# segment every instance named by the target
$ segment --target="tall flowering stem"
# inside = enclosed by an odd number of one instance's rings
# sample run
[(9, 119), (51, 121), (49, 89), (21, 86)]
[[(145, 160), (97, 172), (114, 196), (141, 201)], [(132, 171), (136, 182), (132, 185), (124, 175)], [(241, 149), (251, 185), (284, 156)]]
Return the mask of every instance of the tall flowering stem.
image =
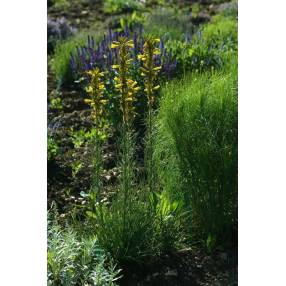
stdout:
[(115, 82), (115, 88), (119, 91), (121, 98), (121, 107), (123, 115), (123, 124), (129, 126), (133, 115), (134, 115), (134, 108), (133, 104), (135, 100), (135, 93), (140, 89), (137, 86), (137, 82), (128, 77), (128, 72), (133, 60), (130, 53), (130, 48), (134, 48), (133, 40), (130, 40), (126, 37), (119, 37), (119, 41), (114, 41), (111, 46), (112, 49), (118, 49), (118, 63), (111, 67), (116, 70), (117, 76), (114, 78)]
[(86, 74), (89, 80), (89, 84), (87, 85), (86, 90), (88, 97), (84, 102), (91, 106), (92, 110), (91, 114), (94, 121), (95, 128), (96, 132), (93, 139), (94, 150), (93, 159), (93, 169), (92, 188), (90, 194), (89, 194), (91, 206), (91, 210), (95, 211), (96, 200), (98, 200), (101, 188), (101, 181), (100, 177), (102, 169), (101, 138), (102, 131), (104, 123), (103, 115), (104, 111), (104, 105), (108, 102), (104, 97), (104, 93), (105, 87), (104, 83), (102, 79), (105, 74), (97, 68), (87, 71)]
[(121, 155), (122, 156), (121, 165), (121, 170), (122, 172), (120, 181), (121, 189), (121, 193), (123, 196), (123, 223), (122, 227), (123, 235), (126, 231), (127, 223), (127, 218), (130, 208), (133, 194), (131, 192), (133, 187), (134, 169), (133, 159), (134, 155), (134, 144), (132, 128), (132, 121), (134, 114), (134, 108), (133, 104), (135, 100), (135, 95), (139, 88), (136, 81), (132, 80), (129, 76), (129, 70), (133, 60), (131, 56), (131, 48), (134, 48), (133, 40), (130, 40), (126, 37), (119, 37), (118, 41), (114, 41), (111, 46), (112, 49), (116, 49), (118, 53), (117, 63), (111, 67), (116, 70), (116, 76), (114, 79), (116, 88), (120, 95), (120, 104), (122, 112), (123, 123), (122, 128)]
[(159, 48), (157, 48), (157, 44), (160, 43), (160, 39), (148, 38), (145, 42), (143, 46), (143, 54), (138, 55), (138, 59), (140, 59), (143, 63), (143, 67), (141, 67), (141, 74), (144, 78), (144, 90), (146, 94), (147, 98), (148, 106), (147, 131), (147, 139), (146, 158), (148, 177), (148, 183), (150, 192), (153, 192), (155, 188), (155, 182), (153, 168), (153, 138), (152, 134), (153, 130), (153, 109), (155, 97), (155, 92), (161, 87), (156, 84), (158, 75), (162, 67), (156, 63), (156, 59), (160, 52)]

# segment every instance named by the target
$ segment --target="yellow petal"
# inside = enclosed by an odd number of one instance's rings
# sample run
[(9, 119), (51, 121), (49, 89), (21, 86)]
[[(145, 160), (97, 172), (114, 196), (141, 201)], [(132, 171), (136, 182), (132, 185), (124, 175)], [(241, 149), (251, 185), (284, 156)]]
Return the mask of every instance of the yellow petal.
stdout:
[(91, 86), (87, 86), (86, 89), (87, 94), (88, 93), (92, 93), (93, 91), (93, 87)]
[(84, 99), (84, 102), (88, 104), (91, 104), (93, 101), (89, 99)]
[(112, 50), (114, 48), (120, 47), (119, 46), (119, 42), (114, 41), (111, 45)]

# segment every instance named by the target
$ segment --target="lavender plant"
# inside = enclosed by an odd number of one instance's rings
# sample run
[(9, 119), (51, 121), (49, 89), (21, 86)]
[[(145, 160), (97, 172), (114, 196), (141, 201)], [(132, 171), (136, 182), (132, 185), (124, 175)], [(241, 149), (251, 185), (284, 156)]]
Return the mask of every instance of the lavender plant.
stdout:
[[(70, 59), (70, 65), (74, 75), (75, 79), (77, 79), (82, 76), (83, 72), (90, 70), (96, 67), (100, 68), (102, 70), (106, 70), (110, 72), (107, 82), (111, 83), (114, 76), (111, 66), (115, 64), (118, 53), (117, 49), (111, 49), (111, 45), (114, 41), (118, 41), (120, 37), (132, 38), (134, 47), (130, 55), (133, 60), (129, 68), (135, 73), (134, 78), (136, 76), (136, 72), (139, 76), (140, 72), (137, 67), (138, 65), (138, 60), (137, 58), (139, 54), (143, 53), (144, 38), (142, 25), (132, 33), (128, 27), (125, 28), (123, 32), (112, 31), (110, 28), (106, 36), (105, 34), (102, 39), (97, 45), (93, 36), (88, 36), (87, 44), (83, 46), (77, 47), (76, 52), (71, 54)], [(173, 60), (172, 51), (167, 51), (162, 40), (160, 41), (160, 54), (157, 55), (156, 60), (158, 64), (162, 66), (160, 73), (160, 75), (169, 79), (174, 76), (177, 64), (176, 60)]]

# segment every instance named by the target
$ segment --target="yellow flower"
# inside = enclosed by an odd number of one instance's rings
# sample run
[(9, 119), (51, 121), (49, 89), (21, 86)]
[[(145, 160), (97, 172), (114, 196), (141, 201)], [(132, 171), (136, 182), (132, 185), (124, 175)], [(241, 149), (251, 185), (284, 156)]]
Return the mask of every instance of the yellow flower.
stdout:
[(93, 90), (92, 86), (87, 86), (86, 89), (87, 94), (88, 93), (92, 93), (93, 91)]
[(116, 41), (113, 41), (112, 45), (111, 43), (111, 48), (113, 49), (119, 47), (120, 43)]
[(90, 99), (84, 99), (84, 102), (88, 104), (91, 104), (92, 102), (92, 100)]

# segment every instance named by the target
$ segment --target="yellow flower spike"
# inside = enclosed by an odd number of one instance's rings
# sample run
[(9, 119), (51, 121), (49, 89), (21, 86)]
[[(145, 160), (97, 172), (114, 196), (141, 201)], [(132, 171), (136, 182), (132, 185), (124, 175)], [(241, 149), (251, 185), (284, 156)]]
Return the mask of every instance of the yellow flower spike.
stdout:
[(92, 109), (92, 116), (95, 120), (96, 126), (98, 129), (101, 125), (103, 118), (102, 119), (103, 110), (103, 106), (108, 102), (104, 98), (103, 99), (105, 87), (104, 83), (101, 78), (104, 76), (104, 73), (99, 70), (99, 68), (95, 68), (95, 69), (87, 71), (86, 74), (90, 76), (89, 78), (90, 82), (88, 86), (86, 87), (86, 91), (90, 97), (90, 99), (85, 99), (84, 102), (89, 105)]
[(114, 79), (115, 84), (115, 88), (119, 91), (121, 98), (121, 102), (120, 107), (122, 111), (123, 115), (123, 120), (124, 124), (128, 124), (133, 115), (133, 109), (132, 104), (135, 99), (135, 94), (137, 90), (136, 84), (138, 83), (127, 77), (129, 73), (129, 68), (133, 60), (130, 54), (130, 48), (134, 48), (133, 40), (129, 40), (128, 38), (124, 37), (119, 37), (118, 42), (113, 42), (112, 48), (118, 48), (118, 60), (117, 64), (113, 65), (112, 68), (117, 69), (117, 75)]
[(154, 91), (158, 90), (160, 86), (158, 85), (154, 86), (156, 81), (156, 78), (158, 74), (161, 69), (161, 66), (155, 66), (155, 56), (160, 54), (160, 50), (157, 48), (157, 44), (161, 41), (157, 38), (148, 38), (145, 42), (143, 46), (143, 54), (139, 55), (138, 57), (143, 63), (143, 67), (140, 68), (141, 74), (145, 79), (144, 80), (144, 91), (146, 94), (148, 101), (149, 111), (149, 115), (151, 112), (152, 106), (154, 102), (154, 97), (153, 95)]

